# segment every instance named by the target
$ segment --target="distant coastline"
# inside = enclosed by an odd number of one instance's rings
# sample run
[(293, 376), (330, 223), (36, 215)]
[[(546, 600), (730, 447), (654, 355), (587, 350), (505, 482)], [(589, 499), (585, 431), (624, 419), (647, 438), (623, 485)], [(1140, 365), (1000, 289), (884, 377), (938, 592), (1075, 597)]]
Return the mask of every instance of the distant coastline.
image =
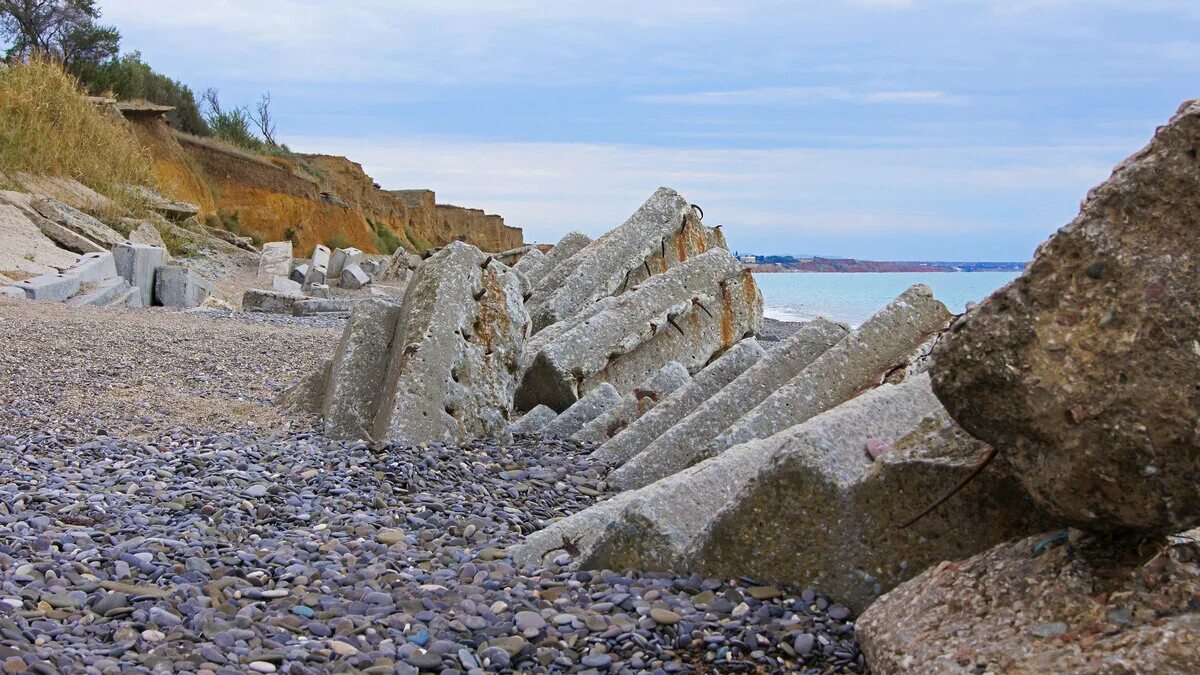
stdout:
[(941, 261), (872, 261), (847, 258), (775, 256), (743, 255), (738, 257), (748, 269), (755, 273), (893, 273), (901, 272), (924, 273), (1022, 271), (1027, 263), (1023, 262), (963, 262)]

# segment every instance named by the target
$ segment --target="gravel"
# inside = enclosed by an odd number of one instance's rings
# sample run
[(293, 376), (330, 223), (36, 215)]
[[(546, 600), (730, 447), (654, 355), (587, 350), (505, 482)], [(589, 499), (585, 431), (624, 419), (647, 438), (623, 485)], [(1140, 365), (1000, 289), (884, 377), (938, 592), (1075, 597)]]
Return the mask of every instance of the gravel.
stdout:
[(187, 673), (318, 672), (751, 672), (864, 670), (850, 611), (809, 589), (774, 588), (750, 579), (721, 579), (619, 570), (568, 571), (569, 553), (518, 569), (504, 550), (532, 532), (611, 495), (604, 480), (610, 467), (588, 459), (589, 446), (530, 438), (505, 447), (483, 442), (464, 447), (380, 445), (329, 440), (314, 431), (312, 420), (285, 420), (269, 405), (276, 393), (313, 367), (334, 348), (339, 330), (310, 320), (267, 321), (219, 312), (81, 310), (33, 303), (0, 303), (0, 547), (0, 664), (6, 672), (183, 672)]

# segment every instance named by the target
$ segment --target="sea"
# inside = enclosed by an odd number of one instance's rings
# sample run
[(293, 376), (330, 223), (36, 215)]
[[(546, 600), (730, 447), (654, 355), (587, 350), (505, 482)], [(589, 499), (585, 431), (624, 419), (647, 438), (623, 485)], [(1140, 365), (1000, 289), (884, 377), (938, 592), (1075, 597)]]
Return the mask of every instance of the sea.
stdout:
[(808, 321), (820, 316), (857, 327), (913, 284), (926, 284), (932, 288), (935, 296), (952, 312), (959, 313), (965, 310), (967, 303), (981, 301), (1021, 273), (1016, 271), (998, 272), (858, 273), (766, 273), (753, 275), (764, 296), (764, 312), (767, 317), (783, 321)]

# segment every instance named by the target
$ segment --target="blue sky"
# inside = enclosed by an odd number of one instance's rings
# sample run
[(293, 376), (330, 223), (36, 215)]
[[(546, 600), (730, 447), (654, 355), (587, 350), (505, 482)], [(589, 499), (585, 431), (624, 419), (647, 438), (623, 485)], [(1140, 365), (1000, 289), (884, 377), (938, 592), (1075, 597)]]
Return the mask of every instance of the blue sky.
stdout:
[(359, 162), (386, 188), (432, 187), (443, 201), (500, 213), (532, 241), (553, 241), (571, 228), (597, 235), (619, 224), (660, 185), (674, 186), (705, 209), (707, 224), (722, 224), (732, 246), (744, 252), (829, 254), (872, 259), (1026, 260), (1040, 241), (1073, 218), (1087, 189), (1105, 178), (1115, 163), (1140, 148), (1185, 98), (1200, 96), (1200, 3), (1190, 0), (848, 0), (638, 1), (426, 0), (422, 2), (271, 0), (244, 1), (100, 0), (105, 20), (121, 27), (126, 49), (139, 49), (154, 67), (199, 89), (217, 87), (226, 104), (251, 103), (265, 90), (272, 93), (281, 138), (295, 150), (346, 155)]

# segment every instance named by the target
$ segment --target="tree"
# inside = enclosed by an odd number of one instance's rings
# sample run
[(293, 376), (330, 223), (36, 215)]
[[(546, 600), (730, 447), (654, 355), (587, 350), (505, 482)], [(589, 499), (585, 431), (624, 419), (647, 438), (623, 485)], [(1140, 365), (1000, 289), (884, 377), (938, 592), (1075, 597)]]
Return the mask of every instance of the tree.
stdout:
[(241, 106), (225, 110), (220, 103), (218, 91), (213, 88), (208, 88), (202, 93), (201, 106), (205, 119), (214, 136), (245, 149), (259, 151), (263, 149), (263, 141), (253, 133), (251, 116), (247, 109)]
[(272, 146), (279, 146), (275, 139), (275, 133), (276, 129), (270, 109), (271, 101), (271, 94), (268, 92), (261, 97), (256, 106), (256, 112), (249, 115), (251, 120), (255, 123), (266, 142)]
[(0, 0), (0, 35), (10, 43), (6, 54), (9, 59), (25, 59), (35, 54), (42, 54), (60, 61), (69, 72), (76, 73), (81, 66), (87, 64), (94, 65), (117, 55), (119, 51), (120, 33), (115, 27), (97, 24), (101, 13), (94, 0)]

